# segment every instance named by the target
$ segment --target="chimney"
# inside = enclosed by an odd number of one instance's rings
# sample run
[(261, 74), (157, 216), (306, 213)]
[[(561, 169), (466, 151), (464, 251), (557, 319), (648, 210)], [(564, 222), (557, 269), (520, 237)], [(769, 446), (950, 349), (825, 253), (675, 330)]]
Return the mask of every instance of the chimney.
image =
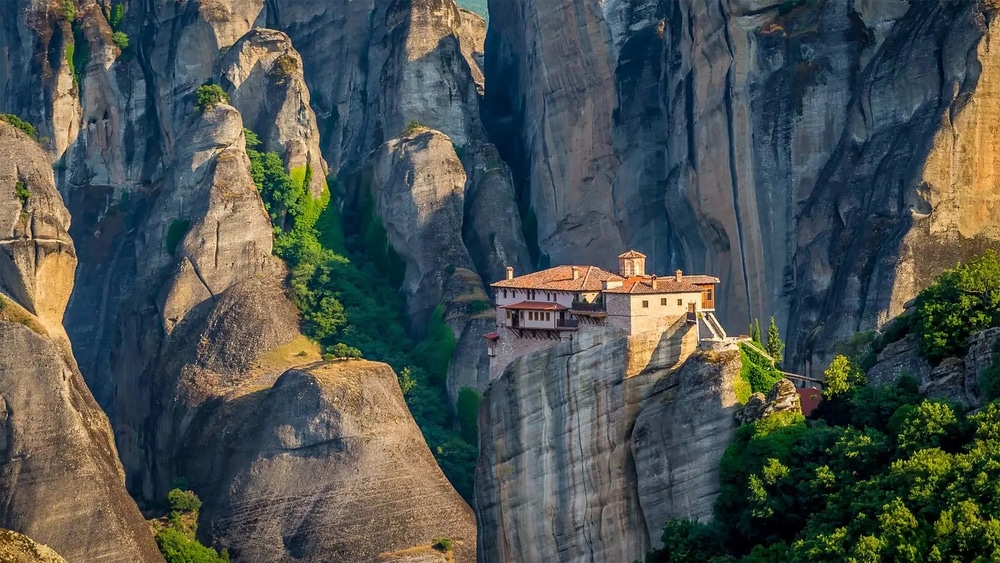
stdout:
[(506, 280), (510, 280), (514, 278), (514, 268), (509, 266), (506, 269)]
[(681, 282), (683, 278), (683, 274), (682, 270), (678, 269), (675, 273), (676, 280), (677, 282)]
[(654, 274), (652, 275), (651, 276), (651, 286), (654, 290), (658, 289), (656, 284), (657, 280), (657, 276)]
[(572, 279), (576, 281), (579, 277), (579, 271), (577, 267), (572, 265), (571, 269), (572, 273)]

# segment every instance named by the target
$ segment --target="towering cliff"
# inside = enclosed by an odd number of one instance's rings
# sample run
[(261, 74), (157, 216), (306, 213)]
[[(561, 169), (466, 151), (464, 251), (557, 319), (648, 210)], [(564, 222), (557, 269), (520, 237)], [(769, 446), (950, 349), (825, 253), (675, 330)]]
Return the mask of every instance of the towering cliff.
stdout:
[(989, 214), (996, 198), (994, 145), (998, 140), (986, 125), (994, 114), (993, 3), (973, 1), (737, 0), (680, 2), (499, 0), (492, 2), (486, 50), (486, 105), (489, 129), (512, 166), (519, 196), (529, 202), (537, 220), (541, 262), (589, 262), (608, 266), (620, 249), (633, 246), (649, 255), (652, 270), (706, 270), (722, 278), (720, 317), (728, 327), (744, 326), (749, 318), (775, 315), (788, 332), (789, 358), (797, 366), (824, 365), (835, 340), (884, 322), (939, 271), (977, 249), (998, 243), (997, 221)]
[(117, 454), (110, 424), (85, 385), (74, 360), (61, 320), (73, 286), (76, 254), (68, 232), (69, 216), (56, 189), (48, 156), (29, 136), (0, 120), (0, 405), (0, 526), (23, 533), (78, 561), (161, 561), (150, 530), (125, 488), (124, 475)]
[(658, 538), (658, 531), (668, 517), (705, 517), (718, 490), (717, 466), (735, 428), (733, 379), (739, 371), (739, 356), (733, 352), (691, 355), (696, 345), (694, 331), (682, 322), (662, 333), (629, 337), (615, 328), (587, 330), (570, 340), (517, 359), (487, 390), (480, 411), (480, 455), (476, 481), (476, 505), (480, 542), (479, 561), (632, 561), (643, 556)]
[[(465, 15), (448, 2), (410, 2), (350, 7), (360, 15), (337, 29), (367, 21), (359, 43), (376, 58), (367, 91), (352, 93), (363, 135), (348, 139), (345, 150), (360, 157), (343, 170), (336, 123), (324, 109), (325, 89), (314, 99), (308, 86), (334, 69), (328, 51), (313, 48), (312, 35), (330, 28), (295, 10), (326, 9), (291, 2), (233, 1), (77, 2), (53, 3), (5, 0), (1, 40), (8, 61), (0, 75), (0, 112), (16, 113), (37, 125), (56, 164), (56, 180), (72, 211), (81, 265), (67, 315), (68, 331), (88, 381), (112, 420), (130, 490), (144, 502), (159, 502), (176, 477), (185, 477), (205, 502), (200, 531), (202, 541), (228, 548), (240, 560), (269, 561), (292, 557), (321, 559), (320, 551), (332, 549), (353, 560), (384, 552), (398, 559), (435, 554), (428, 546), (438, 535), (457, 539), (456, 561), (475, 558), (473, 513), (445, 480), (402, 402), (394, 375), (387, 367), (366, 363), (346, 377), (320, 365), (320, 347), (301, 336), (299, 315), (283, 286), (288, 271), (272, 253), (273, 226), (250, 174), (244, 127), (257, 132), (265, 151), (277, 152), (293, 181), (306, 182), (313, 197), (326, 199), (328, 172), (349, 176), (370, 165), (371, 151), (389, 140), (380, 130), (388, 122), (400, 136), (407, 120), (435, 121), (438, 111), (449, 113), (440, 126), (462, 144), (485, 141), (478, 120), (477, 87), (465, 57), (483, 49), (456, 33)], [(414, 80), (435, 69), (467, 97), (456, 106), (446, 93), (421, 92)], [(59, 323), (47, 308), (65, 305), (70, 286), (44, 285), (47, 294), (34, 311), (41, 326)], [(353, 506), (342, 487), (383, 494), (362, 519), (345, 519)], [(426, 248), (440, 235), (463, 247), (464, 206), (446, 230), (422, 233)], [(435, 9), (454, 13), (455, 21), (435, 38), (418, 31), (434, 23)], [(221, 85), (229, 99), (203, 105), (196, 90), (208, 81)], [(457, 191), (464, 189), (465, 175), (450, 137), (441, 137), (460, 175)], [(355, 480), (361, 467), (382, 469), (381, 478), (372, 469), (366, 490)], [(362, 201), (338, 190), (332, 203), (341, 207)], [(292, 484), (304, 502), (276, 502)], [(436, 41), (447, 44), (443, 59), (425, 57)], [(31, 297), (35, 287), (10, 285), (17, 298)], [(434, 309), (445, 288), (429, 289)], [(346, 405), (363, 380), (370, 388)], [(379, 107), (398, 108), (384, 123)], [(301, 402), (315, 391), (315, 401), (304, 411)], [(48, 276), (60, 263), (54, 259), (45, 262)], [(299, 41), (308, 48), (300, 55), (292, 41)], [(271, 24), (288, 32), (258, 27)]]

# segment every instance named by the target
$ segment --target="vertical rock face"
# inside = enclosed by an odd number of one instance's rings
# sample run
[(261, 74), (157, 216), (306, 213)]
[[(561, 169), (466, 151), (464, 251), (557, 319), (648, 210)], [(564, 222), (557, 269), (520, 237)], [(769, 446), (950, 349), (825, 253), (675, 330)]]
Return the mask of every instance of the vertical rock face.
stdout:
[(273, 30), (256, 28), (245, 35), (228, 51), (222, 63), (222, 82), (230, 94), (233, 104), (242, 114), (245, 125), (257, 133), (268, 150), (278, 149), (294, 178), (299, 181), (310, 180), (309, 188), (314, 197), (321, 197), (326, 188), (327, 165), (322, 156), (319, 144), (319, 133), (314, 112), (310, 106), (310, 95), (301, 71), (303, 65), (301, 57), (293, 48), (287, 34)]
[(994, 111), (991, 3), (827, 0), (801, 3), (744, 0), (676, 2), (586, 0), (582, 2), (494, 1), (486, 53), (488, 127), (512, 165), (518, 192), (529, 199), (537, 219), (540, 250), (553, 263), (584, 261), (606, 266), (622, 247), (635, 247), (649, 255), (651, 269), (668, 272), (675, 267), (713, 272), (722, 278), (720, 316), (726, 325), (742, 326), (748, 318), (775, 315), (788, 334), (789, 360), (800, 365), (824, 362), (837, 338), (885, 321), (945, 266), (1000, 238), (989, 213), (997, 192), (992, 182), (994, 135), (980, 133)]
[(35, 142), (6, 123), (0, 122), (0, 407), (0, 526), (25, 533), (57, 549), (75, 561), (161, 561), (150, 531), (133, 500), (128, 496), (109, 421), (95, 402), (78, 371), (60, 321), (72, 288), (76, 259), (73, 244), (68, 235), (69, 217), (56, 190), (47, 154)]
[(652, 546), (659, 547), (662, 527), (669, 518), (710, 519), (715, 498), (719, 492), (719, 464), (737, 426), (733, 415), (738, 407), (733, 385), (741, 367), (738, 351), (708, 352), (689, 357), (680, 369), (659, 381), (636, 420), (631, 439), (631, 452), (634, 460), (638, 495), (644, 523)]
[[(479, 560), (486, 562), (519, 561), (632, 561), (643, 556), (651, 544), (649, 530), (658, 530), (668, 516), (695, 514), (711, 504), (719, 485), (708, 475), (697, 474), (717, 466), (734, 428), (732, 380), (739, 369), (738, 355), (713, 362), (685, 358), (691, 353), (691, 330), (682, 322), (654, 338), (628, 337), (613, 327), (582, 330), (574, 339), (517, 359), (486, 391), (480, 411), (480, 454), (476, 478), (476, 506), (479, 530)], [(632, 357), (652, 359), (636, 375), (628, 376)], [(647, 518), (664, 519), (657, 523), (647, 522)]]

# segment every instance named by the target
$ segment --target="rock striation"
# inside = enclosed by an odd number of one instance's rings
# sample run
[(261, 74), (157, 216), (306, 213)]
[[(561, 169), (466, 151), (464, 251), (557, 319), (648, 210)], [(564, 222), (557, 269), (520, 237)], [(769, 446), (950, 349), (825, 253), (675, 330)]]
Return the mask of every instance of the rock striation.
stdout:
[(268, 389), (246, 395), (221, 408), (209, 424), (223, 426), (221, 434), (231, 446), (223, 453), (203, 440), (202, 446), (216, 453), (210, 463), (219, 471), (218, 478), (225, 494), (206, 504), (203, 511), (211, 527), (206, 531), (242, 561), (284, 561), (290, 558), (313, 561), (411, 561), (410, 556), (435, 554), (430, 548), (438, 536), (455, 540), (454, 562), (470, 562), (476, 559), (476, 533), (472, 511), (445, 479), (407, 409), (394, 372), (384, 364), (359, 361), (320, 364), (287, 371)]
[(622, 248), (637, 248), (648, 255), (651, 270), (706, 270), (722, 278), (720, 318), (726, 326), (743, 326), (749, 318), (775, 316), (787, 333), (787, 360), (807, 372), (827, 365), (837, 340), (885, 323), (942, 269), (1000, 239), (990, 212), (997, 198), (993, 133), (980, 134), (995, 114), (994, 3), (922, 0), (913, 2), (696, 0), (690, 2), (513, 0), (492, 2), (486, 47), (484, 115), (491, 134), (511, 168), (518, 197), (528, 200), (537, 224), (541, 261), (555, 263), (585, 262), (606, 266)]
[[(48, 156), (31, 138), (0, 121), (0, 507), (0, 526), (26, 534), (58, 550), (74, 561), (121, 562), (162, 560), (149, 528), (126, 489), (110, 423), (93, 398), (80, 375), (61, 324), (63, 312), (73, 286), (76, 257), (72, 240), (68, 236), (69, 216), (57, 192)], [(11, 535), (0, 537), (0, 554), (4, 542), (20, 545)]]
[[(738, 353), (694, 354), (688, 342), (693, 331), (682, 322), (652, 339), (639, 334), (630, 338), (614, 327), (582, 331), (573, 339), (517, 359), (487, 388), (480, 410), (480, 450), (476, 479), (476, 504), (480, 562), (523, 561), (632, 561), (645, 555), (668, 517), (700, 517), (718, 492), (718, 481), (711, 478), (735, 428), (733, 380), (740, 370)], [(638, 356), (648, 360), (644, 370), (633, 370), (630, 359)]]
[(684, 518), (705, 521), (711, 518), (714, 501), (719, 492), (719, 465), (737, 426), (734, 416), (739, 409), (734, 390), (734, 383), (739, 376), (741, 365), (738, 350), (699, 352), (689, 357), (680, 369), (657, 382), (650, 397), (637, 417), (631, 439), (631, 448), (635, 466), (637, 489), (643, 520), (651, 547), (661, 547), (660, 537), (663, 526), (669, 518)]

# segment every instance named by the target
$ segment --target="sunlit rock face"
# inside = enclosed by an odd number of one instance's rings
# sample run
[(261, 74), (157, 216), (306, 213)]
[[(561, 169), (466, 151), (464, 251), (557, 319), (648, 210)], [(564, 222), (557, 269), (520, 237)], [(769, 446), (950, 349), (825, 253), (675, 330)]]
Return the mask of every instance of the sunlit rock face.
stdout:
[(735, 331), (753, 317), (775, 316), (787, 335), (789, 363), (806, 371), (824, 368), (834, 342), (858, 330), (875, 327), (897, 313), (938, 271), (1000, 239), (995, 213), (996, 134), (988, 125), (997, 115), (991, 25), (994, 8), (990, 2), (878, 1), (829, 0), (796, 4), (762, 0), (663, 2), (636, 0), (567, 2), (493, 1), (486, 53), (486, 124), (513, 168), (517, 193), (528, 198), (537, 221), (542, 262), (608, 265), (622, 248), (636, 248), (649, 255), (649, 268), (664, 273), (678, 267), (720, 276), (720, 320)]

